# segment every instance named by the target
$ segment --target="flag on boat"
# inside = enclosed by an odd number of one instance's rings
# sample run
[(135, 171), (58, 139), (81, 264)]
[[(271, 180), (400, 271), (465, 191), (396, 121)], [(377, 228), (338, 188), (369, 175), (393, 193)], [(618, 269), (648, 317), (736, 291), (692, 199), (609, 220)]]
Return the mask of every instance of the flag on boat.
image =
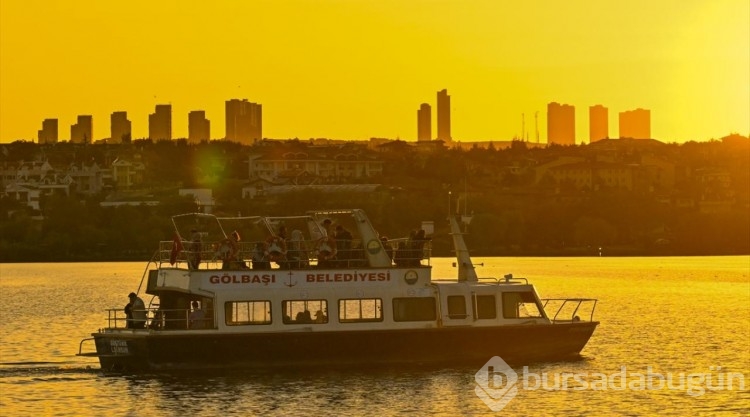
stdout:
[(176, 263), (177, 257), (182, 250), (183, 250), (183, 246), (180, 237), (176, 232), (175, 235), (173, 239), (173, 243), (170, 258), (170, 264), (174, 265)]

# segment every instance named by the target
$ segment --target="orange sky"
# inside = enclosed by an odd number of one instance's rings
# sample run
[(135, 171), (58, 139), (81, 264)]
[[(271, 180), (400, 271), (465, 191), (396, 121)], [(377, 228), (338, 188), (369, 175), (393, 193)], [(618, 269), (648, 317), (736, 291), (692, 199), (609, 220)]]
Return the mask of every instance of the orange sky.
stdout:
[(224, 137), (224, 100), (241, 97), (263, 104), (264, 136), (274, 138), (310, 138), (365, 139), (373, 136), (416, 140), (416, 112), (422, 101), (433, 105), (433, 132), (436, 136), (436, 92), (446, 87), (452, 99), (452, 135), (455, 141), (507, 140), (520, 135), (524, 113), (530, 141), (535, 141), (533, 114), (539, 111), (540, 142), (546, 142), (546, 104), (551, 100), (576, 106), (577, 142), (588, 142), (588, 106), (601, 103), (609, 108), (610, 136), (618, 136), (617, 112), (643, 107), (651, 110), (652, 137), (669, 143), (716, 138), (735, 132), (750, 135), (750, 0), (523, 0), (341, 0), (81, 1), (0, 0), (0, 142), (35, 138), (44, 118), (59, 118), (59, 140), (68, 140), (77, 114), (93, 114), (95, 139), (109, 137), (109, 113), (127, 110), (135, 139), (148, 136), (147, 119), (155, 104), (172, 103), (174, 137), (187, 137), (187, 112), (204, 109), (211, 122), (211, 137)]

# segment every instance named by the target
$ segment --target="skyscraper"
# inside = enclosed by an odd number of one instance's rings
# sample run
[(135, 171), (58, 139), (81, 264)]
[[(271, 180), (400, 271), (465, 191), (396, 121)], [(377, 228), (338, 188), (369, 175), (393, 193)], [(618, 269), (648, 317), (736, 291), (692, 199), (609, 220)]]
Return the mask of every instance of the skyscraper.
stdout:
[(649, 139), (651, 138), (650, 125), (650, 110), (638, 108), (638, 109), (622, 112), (619, 113), (619, 134), (620, 138)]
[(171, 121), (172, 117), (171, 106), (170, 104), (155, 105), (155, 112), (149, 115), (149, 138), (153, 141), (168, 140), (172, 140), (172, 128)]
[(450, 98), (447, 92), (447, 88), (437, 92), (437, 139), (442, 140), (447, 142), (451, 141)]
[(70, 141), (73, 143), (92, 143), (93, 120), (91, 115), (79, 115), (77, 118), (77, 123), (71, 126), (71, 137)]
[(608, 132), (608, 109), (601, 105), (589, 106), (589, 116), (590, 138), (590, 143), (592, 143), (609, 137)]
[(210, 121), (205, 116), (205, 111), (199, 110), (189, 112), (188, 119), (188, 131), (189, 129), (188, 140), (189, 143), (198, 143), (210, 140)]
[(110, 143), (116, 144), (121, 143), (128, 143), (132, 140), (131, 135), (131, 121), (127, 119), (127, 111), (119, 111), (111, 113), (111, 128)]
[(432, 140), (431, 129), (431, 106), (426, 103), (422, 103), (417, 113), (418, 119), (418, 141), (428, 141)]
[(575, 144), (575, 107), (570, 105), (553, 102), (548, 104), (547, 113), (547, 143), (552, 144), (571, 145)]
[(58, 142), (58, 119), (45, 119), (42, 124), (42, 129), (38, 131), (38, 144), (53, 144)]
[(262, 105), (260, 104), (249, 102), (245, 99), (233, 99), (225, 102), (226, 132), (226, 140), (237, 142), (244, 144), (252, 144), (254, 141), (262, 139)]

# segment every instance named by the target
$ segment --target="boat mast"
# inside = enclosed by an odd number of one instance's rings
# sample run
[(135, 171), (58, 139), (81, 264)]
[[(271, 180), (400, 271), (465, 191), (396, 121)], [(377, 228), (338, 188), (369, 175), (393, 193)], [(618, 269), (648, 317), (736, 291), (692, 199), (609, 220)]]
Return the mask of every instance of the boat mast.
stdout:
[[(467, 233), (462, 231), (461, 224), (466, 226), (470, 223), (471, 217), (467, 213), (467, 198), (468, 194), (464, 192), (464, 215), (460, 215), (460, 196), (457, 203), (457, 209), (455, 215), (449, 213), (450, 233), (453, 238), (454, 245), (454, 249), (456, 253), (458, 272), (458, 282), (477, 282), (478, 278), (476, 272), (463, 236)], [(450, 192), (449, 194), (449, 210), (450, 208)]]

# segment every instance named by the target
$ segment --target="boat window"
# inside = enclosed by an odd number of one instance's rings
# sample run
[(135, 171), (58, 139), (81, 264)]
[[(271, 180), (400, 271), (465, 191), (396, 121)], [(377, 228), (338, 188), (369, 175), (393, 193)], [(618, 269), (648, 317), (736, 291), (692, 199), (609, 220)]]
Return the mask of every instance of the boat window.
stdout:
[(393, 298), (393, 313), (394, 321), (432, 321), (436, 320), (436, 305), (434, 297), (412, 297), (408, 298)]
[(464, 319), (467, 317), (465, 297), (462, 295), (456, 295), (447, 297), (448, 317), (451, 319)]
[(326, 300), (287, 300), (282, 301), (283, 317), (283, 323), (288, 324), (319, 324), (328, 323), (328, 312)]
[(503, 316), (506, 318), (539, 318), (543, 317), (541, 309), (537, 303), (534, 294), (529, 291), (524, 292), (503, 292)]
[(474, 319), (494, 319), (497, 317), (496, 310), (496, 304), (494, 295), (476, 295), (473, 297), (474, 305)]
[(339, 322), (344, 323), (367, 322), (378, 322), (383, 320), (382, 313), (382, 299), (339, 299)]
[(225, 318), (226, 324), (231, 326), (244, 325), (260, 325), (271, 324), (271, 303), (267, 300), (256, 300), (254, 301), (237, 301), (225, 303)]

